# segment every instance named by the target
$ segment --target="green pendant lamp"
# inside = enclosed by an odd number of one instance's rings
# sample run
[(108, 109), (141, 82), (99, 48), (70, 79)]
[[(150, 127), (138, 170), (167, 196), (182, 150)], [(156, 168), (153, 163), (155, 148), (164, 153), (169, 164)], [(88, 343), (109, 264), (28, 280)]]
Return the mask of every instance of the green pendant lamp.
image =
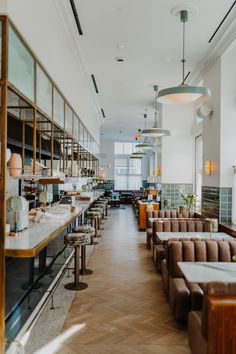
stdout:
[(211, 92), (209, 88), (202, 87), (198, 86), (191, 86), (185, 83), (186, 80), (190, 73), (190, 71), (185, 77), (185, 61), (186, 63), (185, 54), (185, 24), (188, 20), (188, 10), (184, 9), (179, 11), (180, 19), (183, 24), (183, 57), (181, 61), (183, 66), (182, 75), (182, 83), (176, 87), (172, 87), (161, 90), (158, 92), (157, 101), (163, 104), (183, 104), (192, 103), (197, 101), (200, 102), (204, 102), (208, 101), (211, 97)]
[[(148, 150), (152, 150), (154, 147), (155, 146), (147, 141), (147, 137), (145, 135), (144, 142), (139, 142), (136, 146), (136, 148), (138, 148), (145, 151)], [(147, 114), (144, 114), (145, 123), (144, 128), (145, 130), (146, 128), (146, 124)]]
[(138, 155), (133, 155), (129, 157), (131, 158), (129, 159), (142, 159), (142, 156)]
[(154, 108), (155, 106), (154, 117), (154, 126), (151, 128), (142, 130), (141, 135), (146, 136), (144, 137), (159, 138), (164, 136), (168, 136), (170, 135), (170, 131), (158, 127), (158, 120), (157, 105), (157, 101), (158, 87), (156, 84), (154, 87), (155, 97), (155, 101)]
[[(142, 152), (140, 148), (138, 148), (137, 151), (133, 152), (130, 158), (135, 158), (140, 159), (145, 155), (147, 154), (143, 152)], [(135, 139), (137, 142), (138, 138), (137, 136), (139, 136), (139, 140), (140, 138), (140, 133), (138, 133), (138, 135), (137, 133)], [(134, 148), (136, 148), (138, 144), (134, 146), (136, 147)], [(138, 131), (140, 132), (140, 130)]]

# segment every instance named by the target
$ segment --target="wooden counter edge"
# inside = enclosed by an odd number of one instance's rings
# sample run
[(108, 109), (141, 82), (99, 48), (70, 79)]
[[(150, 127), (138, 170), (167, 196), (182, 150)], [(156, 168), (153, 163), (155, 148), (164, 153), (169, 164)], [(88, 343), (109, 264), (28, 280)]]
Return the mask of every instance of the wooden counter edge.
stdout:
[(78, 217), (83, 213), (83, 210), (80, 210), (79, 212), (72, 216), (70, 218), (66, 223), (60, 226), (54, 231), (48, 235), (45, 239), (32, 249), (5, 249), (5, 255), (6, 257), (25, 258), (30, 258), (34, 257), (42, 250), (46, 247), (48, 243), (57, 237), (60, 233), (64, 231), (66, 227), (70, 224)]

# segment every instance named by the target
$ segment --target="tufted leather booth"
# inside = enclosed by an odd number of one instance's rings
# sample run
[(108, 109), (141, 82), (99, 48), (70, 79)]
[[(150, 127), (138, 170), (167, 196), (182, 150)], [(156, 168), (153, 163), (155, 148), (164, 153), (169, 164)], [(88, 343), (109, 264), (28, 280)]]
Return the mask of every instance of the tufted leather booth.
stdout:
[(152, 223), (150, 223), (149, 218), (158, 218), (158, 210), (154, 210), (150, 211), (146, 211), (146, 232), (147, 248), (150, 249), (151, 247), (151, 240), (153, 232), (152, 227)]
[[(156, 220), (153, 222), (152, 229), (152, 237), (150, 241), (150, 246), (154, 260), (155, 262), (156, 260), (156, 254), (154, 251), (154, 246), (157, 245), (162, 245), (162, 242), (157, 238), (156, 233), (157, 232), (177, 232), (175, 233), (182, 232), (203, 232), (208, 231), (206, 227), (204, 219), (200, 219), (193, 218), (189, 219), (164, 219)], [(165, 251), (164, 250), (163, 246), (159, 246), (160, 250)]]
[(162, 219), (169, 218), (167, 219), (176, 218), (194, 218), (195, 216), (195, 212), (193, 211), (187, 211), (181, 214), (181, 213), (175, 210), (154, 210), (152, 211), (147, 211), (146, 214), (146, 221), (147, 229), (146, 227), (147, 237), (147, 246), (150, 250), (151, 246), (152, 230), (152, 225), (149, 220), (149, 218), (158, 218)]
[[(206, 285), (202, 311), (191, 311), (188, 316), (188, 337), (190, 349), (192, 354), (223, 353), (236, 353), (235, 323), (236, 303), (236, 283), (230, 284), (219, 282), (213, 282)], [(221, 307), (219, 317), (217, 314), (217, 306)], [(226, 328), (226, 334), (223, 339), (222, 335)], [(214, 303), (211, 307), (211, 298), (213, 298)], [(216, 326), (211, 326), (213, 320)], [(214, 307), (214, 313), (212, 310)], [(221, 343), (217, 342), (221, 340)]]
[(187, 320), (187, 315), (190, 310), (201, 310), (203, 297), (202, 285), (201, 287), (197, 284), (188, 283), (184, 278), (177, 262), (228, 262), (232, 261), (232, 256), (236, 254), (236, 240), (229, 241), (219, 240), (180, 240), (178, 241), (172, 241), (168, 242), (166, 250), (166, 259), (162, 260), (161, 265), (161, 269), (163, 285), (165, 291), (168, 296), (172, 310), (176, 319), (182, 321)]

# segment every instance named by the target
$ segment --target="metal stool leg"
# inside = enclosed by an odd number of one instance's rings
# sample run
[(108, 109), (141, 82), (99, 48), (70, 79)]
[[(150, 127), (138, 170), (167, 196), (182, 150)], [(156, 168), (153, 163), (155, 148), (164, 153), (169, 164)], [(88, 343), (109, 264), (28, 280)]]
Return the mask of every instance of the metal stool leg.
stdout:
[[(91, 219), (91, 226), (95, 228), (95, 237), (97, 237), (97, 232), (96, 223), (96, 219)], [(96, 245), (100, 243), (96, 241), (94, 241), (94, 234), (93, 236), (92, 234), (91, 239), (90, 245)]]
[(100, 230), (100, 219), (98, 216), (95, 220), (95, 225), (96, 225), (95, 229), (97, 233), (96, 237), (101, 237), (103, 236), (98, 234), (98, 230)]
[(74, 278), (74, 282), (69, 283), (65, 285), (65, 288), (69, 290), (75, 290), (77, 291), (86, 289), (88, 286), (88, 284), (79, 281), (79, 275), (80, 271), (79, 267), (80, 259), (80, 246), (75, 246), (75, 269)]
[(86, 245), (82, 245), (81, 248), (81, 266), (80, 273), (78, 274), (84, 275), (88, 275), (93, 274), (93, 270), (89, 269), (86, 268)]

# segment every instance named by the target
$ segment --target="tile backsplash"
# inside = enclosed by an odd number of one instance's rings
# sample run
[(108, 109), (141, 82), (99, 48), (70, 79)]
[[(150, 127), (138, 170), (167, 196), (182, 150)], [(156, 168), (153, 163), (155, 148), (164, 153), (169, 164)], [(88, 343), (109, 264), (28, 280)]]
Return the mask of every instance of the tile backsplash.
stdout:
[[(183, 200), (181, 196), (181, 194), (187, 195), (193, 192), (193, 184), (169, 184), (163, 183), (162, 186), (161, 193), (162, 209), (173, 209), (179, 206), (180, 205), (184, 205)], [(167, 206), (165, 201), (169, 201)]]
[(220, 195), (220, 221), (226, 223), (231, 223), (232, 219), (232, 188), (221, 188)]

